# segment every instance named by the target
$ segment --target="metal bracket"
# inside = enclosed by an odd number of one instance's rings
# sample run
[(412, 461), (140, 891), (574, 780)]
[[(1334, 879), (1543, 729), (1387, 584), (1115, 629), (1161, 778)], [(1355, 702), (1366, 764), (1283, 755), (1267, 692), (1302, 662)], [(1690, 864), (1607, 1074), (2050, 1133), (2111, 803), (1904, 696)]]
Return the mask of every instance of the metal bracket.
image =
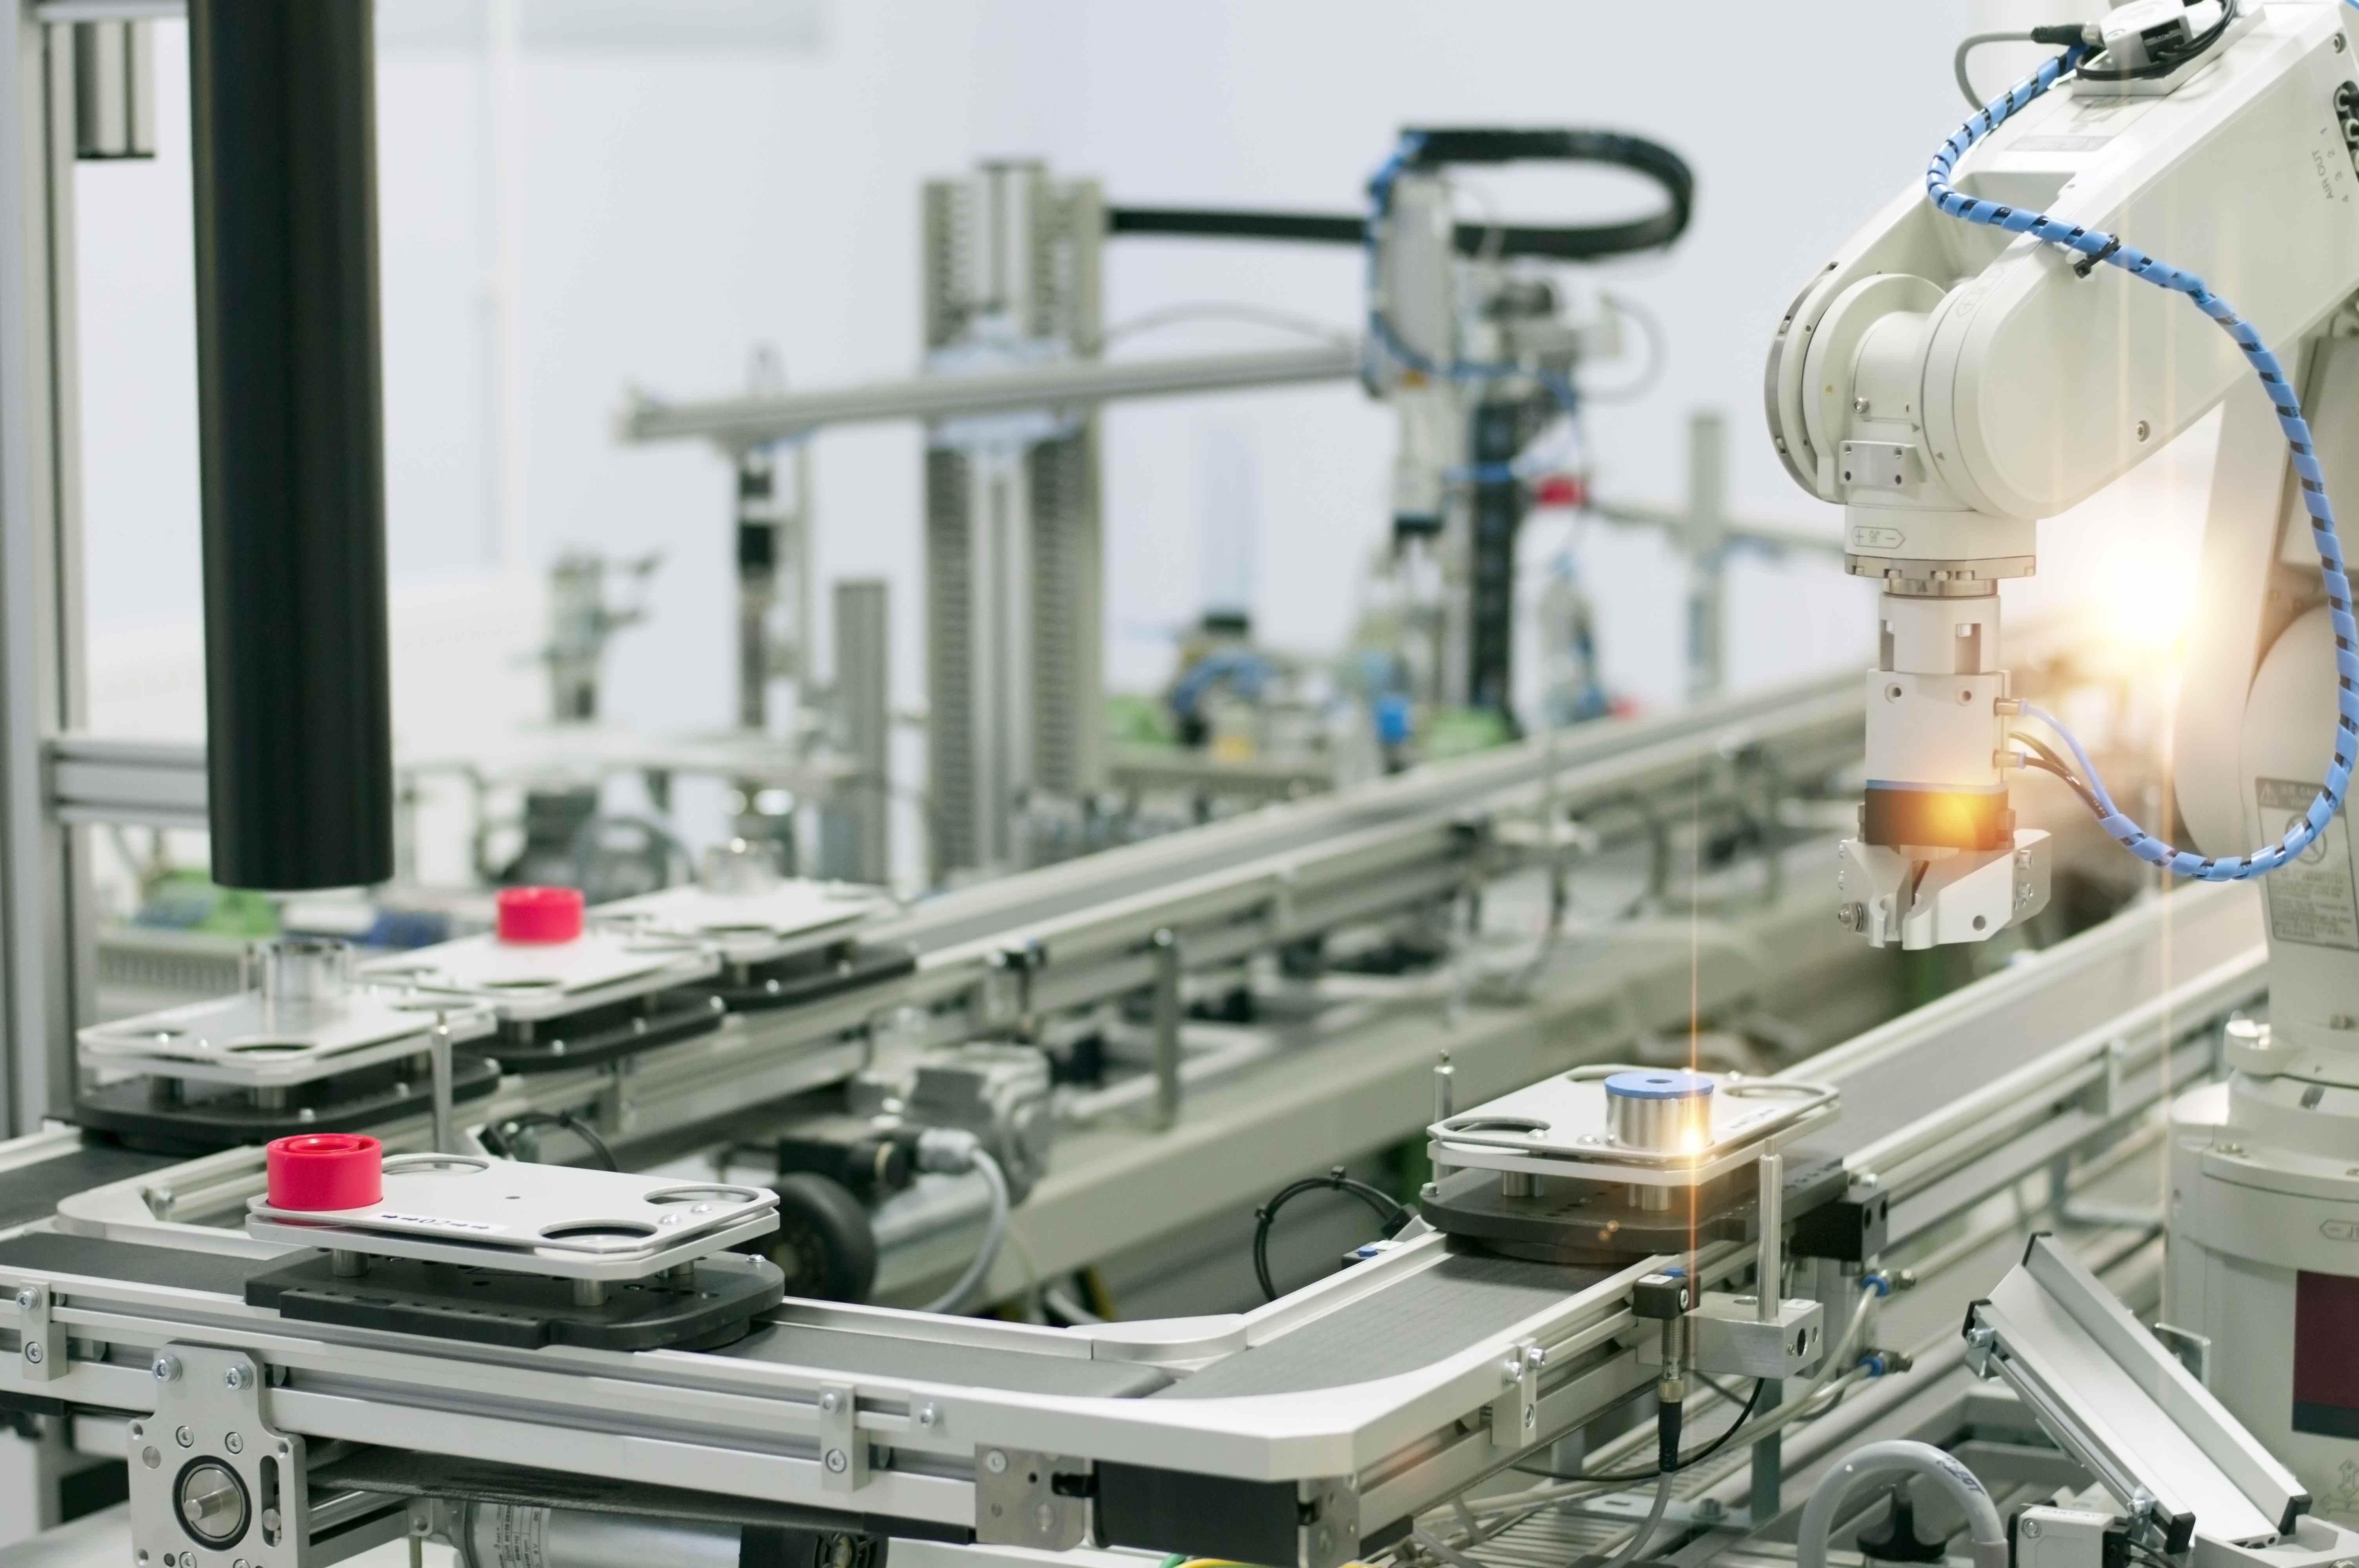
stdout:
[(19, 1376), (27, 1382), (45, 1383), (64, 1375), (68, 1359), (67, 1337), (62, 1326), (52, 1321), (53, 1296), (48, 1285), (27, 1284), (18, 1288), (13, 1298), (20, 1312), (20, 1352), (17, 1363)]
[(857, 1403), (856, 1390), (847, 1384), (822, 1384), (818, 1400), (819, 1435), (823, 1490), (848, 1493), (865, 1486), (869, 1477), (869, 1445), (856, 1429)]
[[(1822, 1308), (1819, 1302), (1799, 1298), (1780, 1300), (1777, 1317), (1764, 1321), (1756, 1296), (1708, 1292), (1687, 1318), (1690, 1366), (1707, 1375), (1787, 1379), (1801, 1376), (1822, 1357)], [(1641, 1366), (1659, 1366), (1662, 1357), (1659, 1340), (1641, 1338), (1637, 1356)]]
[(1088, 1496), (1094, 1479), (1085, 1458), (993, 1445), (979, 1445), (974, 1455), (975, 1534), (977, 1544), (1014, 1546), (1049, 1551), (1067, 1551), (1083, 1544), (1089, 1527)]
[[(1303, 1568), (1339, 1568), (1358, 1559), (1361, 1545), (1360, 1497), (1351, 1477), (1302, 1482), (1301, 1500), (1304, 1517), (1298, 1557)], [(1522, 1380), (1529, 1385), (1538, 1383), (1536, 1369)]]
[(1538, 1439), (1538, 1418), (1539, 1368), (1544, 1354), (1537, 1340), (1525, 1340), (1515, 1345), (1502, 1370), (1509, 1385), (1490, 1406), (1490, 1433), (1493, 1448), (1512, 1452), (1528, 1448)]
[(262, 1370), (245, 1354), (204, 1346), (174, 1344), (155, 1357), (156, 1403), (153, 1417), (133, 1419), (126, 1431), (135, 1556), (168, 1568), (209, 1568), (242, 1561), (250, 1568), (303, 1568), (310, 1515), (304, 1439), (272, 1428), (264, 1415)]

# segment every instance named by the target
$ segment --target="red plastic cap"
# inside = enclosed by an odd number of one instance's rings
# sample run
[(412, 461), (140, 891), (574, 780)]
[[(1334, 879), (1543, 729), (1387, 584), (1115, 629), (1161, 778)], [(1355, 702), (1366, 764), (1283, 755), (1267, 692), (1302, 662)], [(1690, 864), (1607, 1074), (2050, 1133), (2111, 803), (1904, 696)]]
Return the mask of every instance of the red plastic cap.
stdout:
[(361, 1134), (321, 1133), (291, 1136), (273, 1141), (266, 1146), (267, 1197), (272, 1207), (292, 1210), (342, 1210), (376, 1204), (382, 1200), (382, 1146), (377, 1139)]
[(497, 937), (505, 943), (548, 944), (569, 942), (580, 936), (583, 927), (584, 898), (579, 890), (567, 887), (524, 886), (503, 889), (496, 895)]
[(1586, 503), (1586, 488), (1580, 476), (1567, 473), (1549, 474), (1532, 482), (1530, 492), (1530, 503), (1537, 507), (1579, 507)]

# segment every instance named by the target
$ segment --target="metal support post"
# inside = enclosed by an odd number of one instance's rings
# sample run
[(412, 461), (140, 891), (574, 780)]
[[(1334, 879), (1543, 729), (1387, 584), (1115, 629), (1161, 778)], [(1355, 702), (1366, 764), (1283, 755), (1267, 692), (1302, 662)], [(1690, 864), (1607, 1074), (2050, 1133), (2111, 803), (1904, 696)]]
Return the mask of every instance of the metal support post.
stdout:
[(1181, 1013), (1180, 956), (1177, 936), (1169, 928), (1160, 928), (1149, 938), (1157, 967), (1153, 1005), (1154, 1067), (1156, 1077), (1155, 1124), (1158, 1131), (1177, 1125), (1180, 1109)]
[[(1758, 1212), (1760, 1233), (1756, 1292), (1760, 1320), (1767, 1322), (1777, 1319), (1783, 1292), (1783, 1156), (1775, 1152), (1764, 1155), (1758, 1162)], [(1773, 1431), (1752, 1444), (1749, 1519), (1763, 1523), (1777, 1516), (1782, 1491), (1781, 1433)], [(1766, 1414), (1781, 1401), (1782, 1379), (1764, 1379), (1755, 1404), (1755, 1420)]]
[(854, 767), (833, 814), (838, 827), (828, 867), (832, 873), (857, 881), (882, 884), (890, 878), (890, 618), (887, 583), (881, 579), (840, 580), (833, 589), (834, 663), (832, 687), (840, 745)]
[(1691, 415), (1689, 427), (1689, 488), (1685, 538), (1689, 579), (1688, 598), (1689, 700), (1699, 703), (1719, 694), (1724, 678), (1724, 564), (1728, 534), (1724, 455), (1725, 424), (1718, 411), (1699, 411)]

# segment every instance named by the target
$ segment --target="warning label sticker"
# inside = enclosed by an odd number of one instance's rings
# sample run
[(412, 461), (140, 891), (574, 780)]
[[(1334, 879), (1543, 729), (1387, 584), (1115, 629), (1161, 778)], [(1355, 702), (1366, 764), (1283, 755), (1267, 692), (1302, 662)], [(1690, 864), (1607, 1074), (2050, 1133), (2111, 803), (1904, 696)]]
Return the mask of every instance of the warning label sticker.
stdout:
[[(2273, 940), (2359, 951), (2359, 883), (2354, 881), (2348, 827), (2344, 815), (2339, 812), (2301, 855), (2261, 880)], [(2256, 781), (2262, 828), (2266, 833), (2281, 834), (2304, 816), (2319, 792), (2317, 783), (2261, 778)]]

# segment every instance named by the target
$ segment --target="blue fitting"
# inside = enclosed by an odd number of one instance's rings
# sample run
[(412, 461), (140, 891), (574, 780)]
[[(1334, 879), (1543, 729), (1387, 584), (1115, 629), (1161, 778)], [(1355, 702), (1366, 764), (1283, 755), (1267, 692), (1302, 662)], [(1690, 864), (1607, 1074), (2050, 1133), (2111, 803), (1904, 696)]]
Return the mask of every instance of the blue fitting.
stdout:
[(1879, 1271), (1868, 1273), (1863, 1276), (1860, 1282), (1863, 1289), (1871, 1289), (1880, 1297), (1888, 1297), (1891, 1292), (1891, 1281), (1888, 1275)]
[(1861, 1357), (1856, 1365), (1866, 1371), (1867, 1376), (1872, 1379), (1880, 1378), (1886, 1375), (1887, 1368), (1885, 1357), (1881, 1352), (1870, 1352)]

